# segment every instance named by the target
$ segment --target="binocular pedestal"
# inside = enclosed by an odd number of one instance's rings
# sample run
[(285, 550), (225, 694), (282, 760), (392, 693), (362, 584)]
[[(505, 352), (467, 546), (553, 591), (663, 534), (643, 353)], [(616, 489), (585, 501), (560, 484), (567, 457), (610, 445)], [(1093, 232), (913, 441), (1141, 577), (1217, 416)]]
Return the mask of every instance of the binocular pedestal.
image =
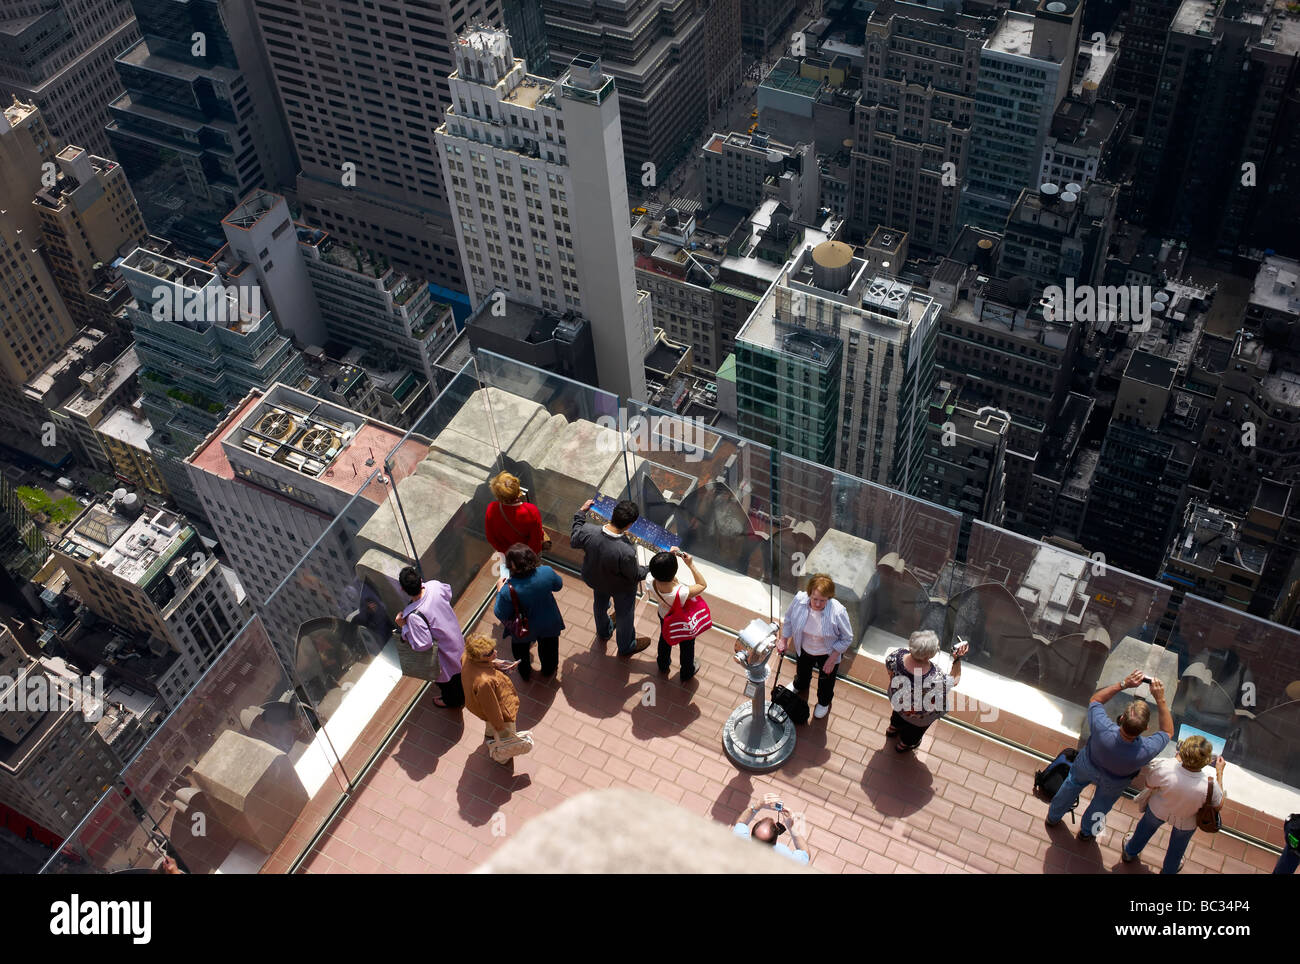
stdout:
[[(758, 662), (743, 660), (747, 673), (746, 695), (751, 697), (750, 703), (739, 706), (729, 717), (723, 728), (723, 746), (728, 756), (739, 768), (759, 772), (770, 771), (782, 765), (793, 753), (796, 741), (794, 725), (780, 707), (767, 705), (765, 685), (770, 673), (766, 659)], [(763, 657), (772, 651), (769, 647)], [(745, 654), (738, 654), (739, 661)]]

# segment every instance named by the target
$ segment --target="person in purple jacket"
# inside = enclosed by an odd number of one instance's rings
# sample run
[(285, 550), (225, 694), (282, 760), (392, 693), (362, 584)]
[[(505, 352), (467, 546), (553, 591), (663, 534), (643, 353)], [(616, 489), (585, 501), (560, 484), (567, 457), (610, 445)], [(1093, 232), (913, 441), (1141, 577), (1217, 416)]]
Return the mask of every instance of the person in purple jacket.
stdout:
[(395, 620), (405, 640), (414, 649), (424, 651), (434, 645), (438, 647), (440, 672), (437, 681), (441, 695), (433, 699), (434, 705), (444, 708), (456, 708), (464, 705), (464, 693), (461, 680), (461, 658), (465, 648), (465, 640), (458, 620), (450, 604), (452, 593), (450, 585), (431, 580), (422, 584), (416, 568), (407, 566), (398, 574), (401, 589), (411, 597), (411, 602)]

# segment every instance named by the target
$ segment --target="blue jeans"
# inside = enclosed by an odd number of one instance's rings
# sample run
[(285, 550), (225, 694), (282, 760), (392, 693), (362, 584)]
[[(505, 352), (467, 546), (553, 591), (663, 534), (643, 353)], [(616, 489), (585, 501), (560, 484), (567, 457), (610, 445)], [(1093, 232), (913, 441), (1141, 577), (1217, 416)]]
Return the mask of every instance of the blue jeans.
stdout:
[[(1171, 827), (1171, 834), (1161, 873), (1166, 874), (1177, 874), (1188, 846), (1196, 829), (1182, 830)], [(1127, 845), (1123, 848), (1126, 855), (1130, 857), (1137, 857), (1154, 834), (1164, 822), (1148, 809), (1144, 814)]]
[(1060, 821), (1076, 802), (1084, 788), (1092, 784), (1097, 785), (1091, 802), (1083, 814), (1080, 832), (1090, 836), (1097, 836), (1104, 827), (1104, 817), (1112, 808), (1130, 782), (1131, 777), (1117, 778), (1105, 773), (1092, 764), (1086, 746), (1078, 753), (1065, 781), (1049, 805), (1048, 820), (1054, 823)]
[(608, 612), (611, 599), (611, 594), (594, 591), (593, 614), (598, 635), (603, 639), (607, 639), (617, 631), (617, 649), (620, 654), (630, 653), (634, 645), (634, 624), (636, 595), (635, 591), (613, 594), (612, 598), (616, 620), (615, 626), (611, 626)]
[(1274, 874), (1291, 874), (1295, 872), (1300, 863), (1300, 853), (1285, 846), (1273, 871)]

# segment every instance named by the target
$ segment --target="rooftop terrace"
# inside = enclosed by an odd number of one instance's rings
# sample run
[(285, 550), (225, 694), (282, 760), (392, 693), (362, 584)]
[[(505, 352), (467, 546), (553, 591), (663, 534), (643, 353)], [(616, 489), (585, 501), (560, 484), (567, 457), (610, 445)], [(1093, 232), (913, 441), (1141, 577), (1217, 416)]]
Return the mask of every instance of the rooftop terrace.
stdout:
[[(268, 620), (299, 625), (292, 679), (281, 669), (260, 618), (254, 619), (123, 774), (195, 872), (423, 872), (472, 870), (503, 846), (498, 815), (513, 829), (589, 788), (632, 787), (727, 826), (762, 793), (773, 790), (805, 821), (813, 869), (830, 872), (1146, 872), (1152, 864), (1121, 864), (1116, 847), (1138, 816), (1131, 799), (1121, 800), (1096, 845), (1041, 827), (1046, 804), (1031, 795), (1033, 771), (1059, 749), (1078, 740), (1089, 695), (1119, 676), (1118, 662), (1135, 660), (1167, 680), (1176, 726), (1193, 725), (1228, 743), (1230, 799), (1223, 816), (1229, 833), (1198, 836), (1189, 855), (1190, 872), (1252, 872), (1273, 866), (1282, 817), (1300, 808), (1295, 776), (1300, 722), (1288, 693), (1300, 683), (1300, 635), (1188, 594), (1166, 642), (1154, 637), (1172, 597), (1169, 587), (972, 520), (964, 537), (961, 515), (712, 430), (704, 449), (672, 446), (595, 421), (621, 399), (480, 351), (415, 425), (386, 470), (406, 512), (353, 500), (263, 607)], [(551, 532), (561, 533), (590, 493), (637, 499), (644, 519), (695, 556), (706, 578), (715, 627), (700, 642), (701, 671), (688, 686), (658, 675), (650, 656), (616, 660), (595, 636), (589, 594), (574, 575), (581, 556), (558, 537), (546, 560), (563, 573), (561, 662), (557, 679), (520, 683), (520, 727), (533, 729), (538, 748), (504, 768), (486, 759), (477, 720), (430, 705), (421, 679), (403, 675), (389, 616), (402, 602), (393, 581), (413, 550), (426, 578), (447, 582), (462, 627), (500, 634), (485, 608), (496, 590), (493, 556), (481, 530), (488, 480), (505, 465), (519, 475)], [(799, 730), (795, 754), (780, 770), (760, 776), (737, 770), (720, 749), (722, 721), (745, 699), (732, 651), (734, 632), (754, 618), (779, 618), (801, 581), (783, 561), (800, 552), (808, 571), (832, 571), (858, 641), (846, 658), (831, 715)], [(886, 742), (883, 655), (919, 625), (972, 643), (960, 689), (968, 700), (929, 730), (918, 754), (900, 757)], [(123, 798), (109, 795), (68, 844), (97, 870), (151, 865), (157, 858)], [(1224, 653), (1251, 669), (1257, 700), (1244, 716), (1227, 695)], [(359, 547), (353, 583), (322, 582), (318, 563), (348, 544)], [(193, 805), (218, 815), (205, 839), (188, 834)], [(258, 788), (228, 805), (234, 774)], [(643, 599), (636, 614), (640, 632), (654, 629)], [(50, 870), (87, 869), (56, 858)]]

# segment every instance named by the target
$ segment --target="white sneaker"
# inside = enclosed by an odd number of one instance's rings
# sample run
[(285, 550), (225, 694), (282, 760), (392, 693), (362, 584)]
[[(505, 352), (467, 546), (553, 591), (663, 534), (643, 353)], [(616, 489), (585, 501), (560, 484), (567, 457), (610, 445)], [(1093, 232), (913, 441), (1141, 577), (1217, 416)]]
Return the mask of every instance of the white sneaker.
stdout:
[(819, 703), (815, 707), (813, 713), (814, 717), (818, 719), (826, 718), (830, 711), (830, 705), (823, 705)]

